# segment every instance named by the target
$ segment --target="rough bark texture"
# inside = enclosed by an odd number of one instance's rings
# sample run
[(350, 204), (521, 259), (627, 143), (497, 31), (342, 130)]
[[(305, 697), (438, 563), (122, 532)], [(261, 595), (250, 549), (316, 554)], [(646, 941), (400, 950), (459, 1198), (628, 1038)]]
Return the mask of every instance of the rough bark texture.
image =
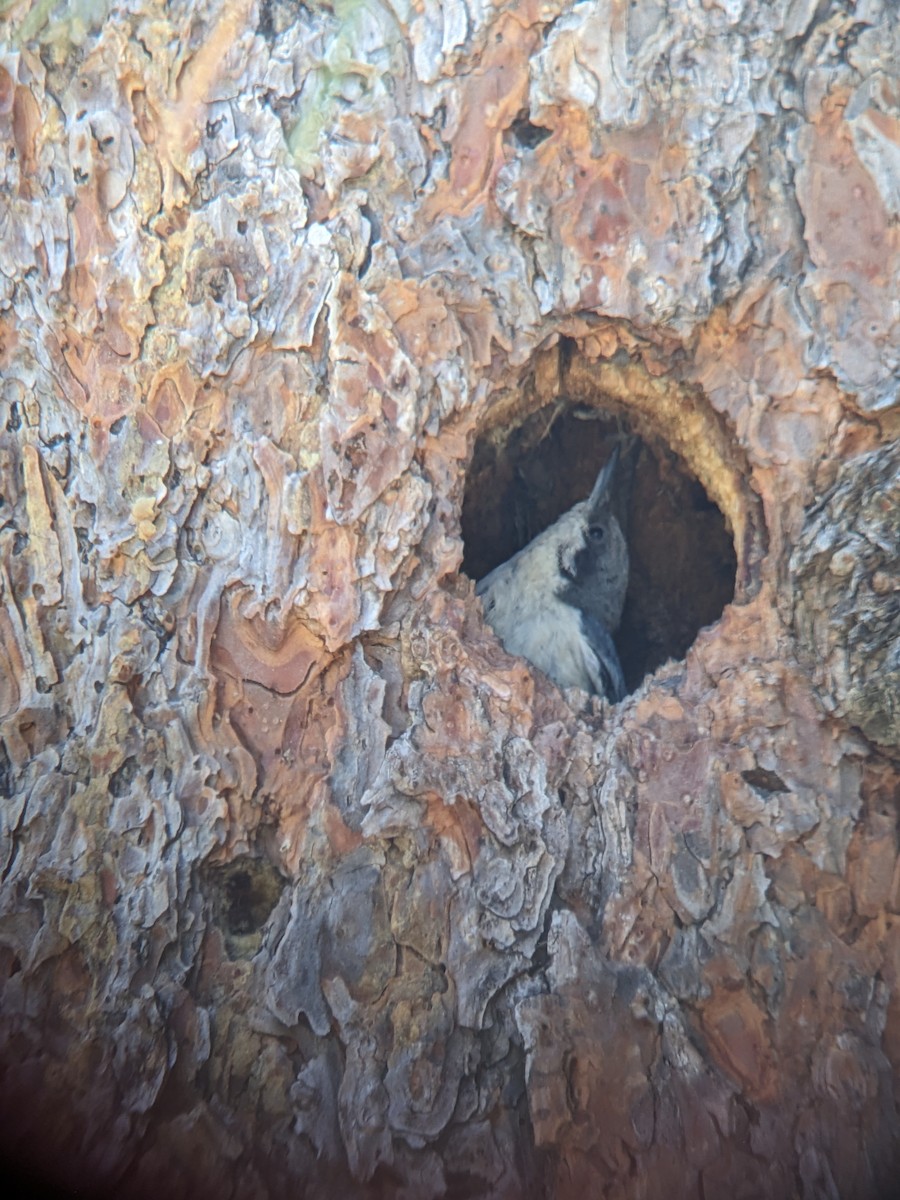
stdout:
[[(0, 1062), (5, 1154), (116, 1197), (703, 1197), (881, 1197), (896, 1178), (900, 1044), (900, 885), (896, 809), (900, 753), (900, 308), (900, 27), (892, 1), (452, 2), (5, 3), (0, 80), (0, 835)], [(532, 481), (543, 443), (559, 444), (544, 481), (558, 510), (597, 470), (596, 450), (617, 428), (640, 440), (629, 516), (638, 571), (622, 641), (633, 693), (615, 709), (567, 694), (500, 649), (463, 572), (463, 532), (503, 522), (491, 479)], [(559, 418), (594, 430), (576, 463), (577, 436)]]

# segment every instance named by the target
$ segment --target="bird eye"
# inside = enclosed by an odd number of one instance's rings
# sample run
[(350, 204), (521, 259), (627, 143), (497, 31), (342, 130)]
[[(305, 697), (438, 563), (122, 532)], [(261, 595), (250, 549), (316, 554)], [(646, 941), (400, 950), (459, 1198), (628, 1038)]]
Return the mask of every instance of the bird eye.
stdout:
[(605, 532), (602, 526), (593, 526), (588, 528), (588, 534), (591, 539), (595, 541), (602, 541), (605, 535)]

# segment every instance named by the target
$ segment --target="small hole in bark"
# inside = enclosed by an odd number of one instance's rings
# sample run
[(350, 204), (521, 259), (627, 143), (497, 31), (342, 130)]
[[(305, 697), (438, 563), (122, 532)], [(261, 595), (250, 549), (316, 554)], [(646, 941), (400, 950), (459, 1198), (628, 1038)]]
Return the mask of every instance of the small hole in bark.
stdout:
[(517, 143), (527, 149), (532, 149), (548, 138), (551, 132), (548, 128), (542, 127), (531, 122), (527, 113), (524, 112), (511, 123), (510, 132)]
[(131, 789), (131, 785), (138, 772), (139, 766), (135, 757), (129, 756), (122, 764), (110, 777), (108, 783), (108, 790), (111, 796), (119, 798), (127, 794)]
[(621, 622), (613, 636), (627, 691), (633, 691), (647, 675), (670, 659), (682, 658), (702, 628), (715, 622), (734, 596), (737, 559), (724, 517), (685, 463), (642, 422), (639, 435), (621, 404), (605, 409), (561, 397), (526, 414), (490, 427), (477, 439), (468, 473), (461, 520), (464, 549), (462, 570), (476, 581), (506, 561), (590, 492), (600, 469), (618, 443), (621, 452), (614, 485), (614, 510), (627, 541), (630, 561), (628, 586)]
[(242, 856), (230, 863), (210, 868), (207, 873), (209, 893), (212, 899), (215, 924), (219, 927), (223, 935), (227, 952), (232, 959), (252, 956), (261, 943), (263, 929), (284, 887), (284, 881), (273, 866), (266, 860)]
[(743, 779), (758, 792), (766, 796), (778, 793), (786, 793), (790, 790), (781, 778), (775, 772), (759, 767), (742, 772)]

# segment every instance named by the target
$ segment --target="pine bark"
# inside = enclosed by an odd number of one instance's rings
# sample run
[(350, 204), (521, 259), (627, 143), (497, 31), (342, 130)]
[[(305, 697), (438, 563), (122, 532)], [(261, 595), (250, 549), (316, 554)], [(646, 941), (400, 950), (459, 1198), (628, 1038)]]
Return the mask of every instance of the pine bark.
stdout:
[[(900, 30), (893, 4), (696, 2), (298, 3), (281, 0), (49, 6), (4, 2), (0, 76), (0, 1147), (16, 1168), (94, 1196), (625, 1198), (887, 1196), (898, 1169), (897, 1065), (900, 1060), (900, 393)], [(485, 624), (469, 573), (508, 513), (497, 479), (516, 484), (523, 444), (537, 455), (566, 413), (584, 422), (586, 447), (621, 430), (642, 444), (631, 511), (644, 649), (626, 660), (632, 693), (616, 707), (567, 692), (504, 651)], [(565, 428), (545, 474), (549, 497), (588, 490), (598, 463)], [(704, 553), (730, 572), (725, 609), (703, 567)]]

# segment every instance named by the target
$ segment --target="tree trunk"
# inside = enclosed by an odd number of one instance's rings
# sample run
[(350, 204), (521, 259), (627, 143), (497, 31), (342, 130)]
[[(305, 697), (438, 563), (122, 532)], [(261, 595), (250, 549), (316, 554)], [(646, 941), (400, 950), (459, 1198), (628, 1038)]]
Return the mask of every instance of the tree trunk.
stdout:
[[(896, 825), (900, 760), (900, 79), (900, 28), (891, 2), (752, 4), (739, 0), (481, 4), (266, 0), (61, 6), (5, 0), (0, 78), (3, 191), (0, 291), (0, 923), (2, 1148), (11, 1165), (89, 1195), (274, 1198), (885, 1197), (900, 1166), (894, 1076), (900, 1053), (900, 878)], [(585, 493), (613, 441), (628, 445), (619, 500), (633, 567), (618, 648), (631, 694), (618, 706), (566, 691), (503, 648), (486, 624), (472, 583)]]

